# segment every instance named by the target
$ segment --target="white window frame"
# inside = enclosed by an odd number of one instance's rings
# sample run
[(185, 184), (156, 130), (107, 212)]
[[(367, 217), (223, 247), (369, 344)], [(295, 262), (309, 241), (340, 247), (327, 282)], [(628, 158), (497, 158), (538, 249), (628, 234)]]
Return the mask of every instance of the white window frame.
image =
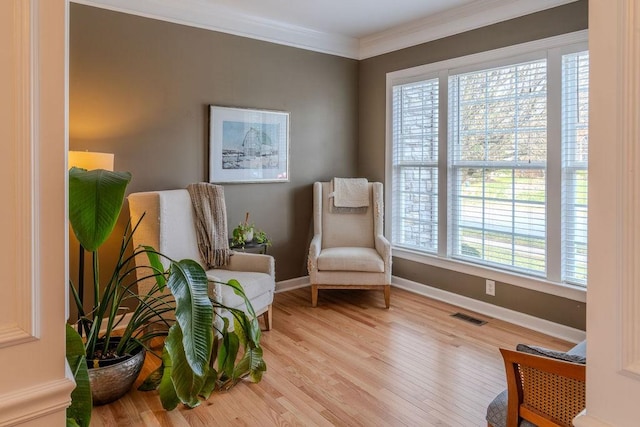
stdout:
[[(547, 241), (547, 279), (540, 278), (454, 259), (448, 256), (448, 229), (447, 212), (448, 197), (441, 197), (439, 201), (439, 242), (437, 255), (392, 246), (393, 256), (416, 262), (502, 282), (563, 297), (581, 302), (586, 302), (586, 288), (561, 282), (561, 243), (553, 240), (561, 238), (561, 186), (549, 183), (561, 183), (561, 97), (548, 97), (547, 112), (548, 116), (547, 137), (551, 141), (548, 145), (547, 170), (547, 227), (549, 231)], [(441, 79), (440, 94), (441, 111), (448, 111), (448, 75), (496, 67), (546, 57), (549, 74), (547, 85), (547, 93), (561, 93), (561, 59), (564, 54), (588, 49), (588, 31), (585, 30), (530, 42), (388, 73), (386, 77), (386, 117), (385, 180), (387, 188), (392, 188), (393, 183), (392, 164), (393, 137), (392, 122), (393, 86), (423, 80), (437, 75)], [(447, 158), (448, 147), (447, 140), (447, 114), (440, 114), (438, 194), (448, 195)], [(391, 226), (393, 222), (392, 195), (388, 190), (385, 194), (385, 236), (391, 236)]]

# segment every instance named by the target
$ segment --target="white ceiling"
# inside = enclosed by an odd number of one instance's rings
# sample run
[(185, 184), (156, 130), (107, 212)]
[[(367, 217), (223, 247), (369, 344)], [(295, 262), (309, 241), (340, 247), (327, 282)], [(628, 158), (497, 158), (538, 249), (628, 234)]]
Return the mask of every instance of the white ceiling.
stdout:
[(357, 59), (362, 59), (436, 39), (571, 2), (577, 0), (71, 0), (77, 3), (85, 4), (253, 38)]
[(205, 0), (209, 4), (224, 6), (243, 14), (259, 16), (263, 18), (298, 26), (313, 30), (355, 38), (360, 38), (408, 23), (412, 21), (470, 3), (475, 0), (339, 0)]

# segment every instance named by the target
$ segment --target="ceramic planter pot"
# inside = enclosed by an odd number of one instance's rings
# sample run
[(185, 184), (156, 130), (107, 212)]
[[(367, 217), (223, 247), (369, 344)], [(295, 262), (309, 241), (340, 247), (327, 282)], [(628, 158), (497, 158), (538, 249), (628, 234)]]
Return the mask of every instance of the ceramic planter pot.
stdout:
[(130, 390), (141, 370), (145, 359), (145, 351), (142, 347), (139, 352), (130, 357), (124, 358), (125, 359), (102, 367), (88, 369), (90, 384), (94, 405), (101, 405), (109, 403), (120, 398)]
[(244, 241), (247, 242), (247, 243), (252, 241), (254, 237), (254, 229), (252, 227), (243, 234)]

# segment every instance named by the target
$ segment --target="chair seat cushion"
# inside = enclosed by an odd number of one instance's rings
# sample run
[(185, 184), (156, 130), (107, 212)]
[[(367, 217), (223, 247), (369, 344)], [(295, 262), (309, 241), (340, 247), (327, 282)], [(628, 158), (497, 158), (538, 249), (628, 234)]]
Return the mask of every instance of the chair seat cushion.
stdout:
[[(242, 286), (246, 295), (250, 301), (254, 301), (260, 296), (266, 293), (273, 295), (275, 283), (269, 274), (257, 272), (235, 271), (220, 269), (212, 269), (207, 271), (207, 275), (208, 279), (227, 283), (230, 279), (236, 279)], [(244, 301), (240, 296), (236, 295), (231, 286), (221, 286), (222, 291), (221, 300), (222, 304), (232, 308), (244, 308)], [(256, 310), (260, 307), (254, 307)]]
[(318, 257), (317, 266), (319, 271), (348, 271), (371, 272), (384, 272), (384, 262), (376, 250), (372, 248), (362, 247), (336, 247), (330, 248), (322, 249)]
[[(493, 427), (506, 427), (508, 399), (507, 390), (505, 390), (497, 395), (487, 408), (486, 421)], [(535, 425), (526, 420), (521, 420), (519, 424), (520, 427), (536, 427)]]
[(584, 357), (586, 362), (586, 340), (585, 339), (566, 352), (568, 355)]
[[(574, 363), (586, 364), (586, 353), (581, 353), (579, 349), (572, 352), (571, 351), (565, 352), (553, 350), (542, 347), (523, 344), (518, 344), (515, 350), (522, 352), (540, 356), (550, 357), (551, 358)], [(580, 347), (580, 349), (586, 349), (586, 344)]]

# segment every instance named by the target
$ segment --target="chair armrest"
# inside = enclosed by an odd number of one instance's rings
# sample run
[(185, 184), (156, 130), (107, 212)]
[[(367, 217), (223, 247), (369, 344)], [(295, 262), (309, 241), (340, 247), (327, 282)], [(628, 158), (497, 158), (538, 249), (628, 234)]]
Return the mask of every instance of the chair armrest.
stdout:
[(321, 251), (321, 234), (315, 234), (310, 244), (308, 256), (308, 265), (307, 265), (309, 275), (317, 273), (317, 259)]
[(269, 274), (275, 281), (275, 265), (274, 258), (270, 255), (246, 253), (244, 252), (236, 252), (234, 251), (227, 266), (224, 268), (231, 271), (238, 271), (259, 272)]
[(383, 259), (386, 264), (391, 262), (391, 247), (390, 243), (384, 236), (380, 235), (376, 235), (374, 244), (375, 248), (378, 253)]
[(376, 250), (383, 260), (384, 264), (384, 270), (387, 284), (391, 284), (391, 271), (392, 259), (391, 246), (389, 242), (383, 235), (379, 234), (375, 236), (374, 246)]

